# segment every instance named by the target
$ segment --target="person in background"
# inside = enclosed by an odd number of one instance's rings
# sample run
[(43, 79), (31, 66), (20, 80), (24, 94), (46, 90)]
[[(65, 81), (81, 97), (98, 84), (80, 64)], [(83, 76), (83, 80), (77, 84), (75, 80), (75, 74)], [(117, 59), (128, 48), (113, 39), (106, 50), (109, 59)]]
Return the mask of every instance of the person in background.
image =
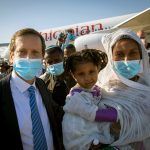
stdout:
[(141, 40), (147, 50), (150, 50), (150, 42), (149, 44), (146, 38), (146, 34), (143, 30), (139, 30), (137, 33), (137, 35)]
[(145, 47), (149, 56), (149, 63), (150, 61), (150, 43), (147, 42), (146, 35), (144, 31), (143, 30), (139, 30), (137, 33), (137, 35), (141, 40)]
[(45, 53), (44, 59), (45, 59), (46, 72), (40, 77), (45, 83), (48, 89), (52, 94), (53, 100), (58, 104), (61, 106), (63, 106), (65, 103), (66, 95), (68, 94), (69, 90), (66, 82), (64, 68), (63, 64), (64, 56), (62, 49), (58, 46), (57, 46), (53, 45), (55, 46), (50, 46), (46, 48)]
[(0, 61), (0, 80), (8, 74), (8, 69), (9, 71), (10, 67), (8, 63), (9, 62), (7, 62), (3, 59), (1, 60)]
[[(77, 51), (76, 50), (76, 49), (74, 45), (73, 44), (69, 44), (69, 46), (68, 44), (64, 50), (64, 61), (70, 56)], [(76, 84), (76, 82), (72, 76), (71, 76), (70, 72), (66, 71), (65, 70), (66, 74), (66, 80), (69, 90)]]
[(68, 44), (64, 50), (64, 58), (66, 58), (70, 56), (72, 54), (76, 52), (76, 49), (74, 45), (72, 44)]
[(63, 51), (65, 46), (66, 34), (62, 32), (61, 32), (58, 37), (58, 39), (56, 43), (57, 47), (58, 45)]
[(1, 136), (0, 144), (4, 149), (25, 150), (62, 150), (63, 148), (62, 140), (61, 135), (61, 124), (63, 113), (61, 108), (53, 102), (51, 94), (48, 92), (44, 82), (40, 79), (35, 76), (42, 67), (42, 60), (45, 53), (45, 42), (43, 38), (40, 33), (33, 29), (26, 28), (18, 31), (12, 36), (10, 44), (10, 56), (9, 63), (13, 66), (13, 70), (11, 74), (7, 76), (0, 81), (0, 138)]
[(75, 41), (76, 37), (74, 34), (74, 30), (72, 29), (68, 29), (66, 32), (66, 37), (65, 42), (64, 46), (65, 44), (64, 48), (69, 44), (74, 44), (74, 39)]

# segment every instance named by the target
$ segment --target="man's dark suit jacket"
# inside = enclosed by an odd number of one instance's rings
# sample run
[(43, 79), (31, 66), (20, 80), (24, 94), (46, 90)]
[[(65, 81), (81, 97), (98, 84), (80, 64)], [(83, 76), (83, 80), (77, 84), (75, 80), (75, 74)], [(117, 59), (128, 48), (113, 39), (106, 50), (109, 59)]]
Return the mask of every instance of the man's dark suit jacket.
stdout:
[[(0, 138), (0, 147), (6, 150), (10, 149), (15, 150), (23, 150), (23, 147), (21, 139), (17, 117), (13, 100), (11, 92), (10, 83), (10, 79), (11, 75), (8, 75), (8, 76), (1, 80), (0, 83)], [(40, 92), (42, 99), (46, 109), (50, 124), (52, 132), (53, 137), (54, 149), (57, 150), (62, 150), (63, 148), (62, 139), (61, 128), (61, 124), (63, 113), (62, 109), (54, 103), (51, 97), (51, 94), (48, 92), (44, 82), (41, 79), (37, 78), (35, 83)], [(22, 98), (20, 97), (18, 97), (18, 100)]]

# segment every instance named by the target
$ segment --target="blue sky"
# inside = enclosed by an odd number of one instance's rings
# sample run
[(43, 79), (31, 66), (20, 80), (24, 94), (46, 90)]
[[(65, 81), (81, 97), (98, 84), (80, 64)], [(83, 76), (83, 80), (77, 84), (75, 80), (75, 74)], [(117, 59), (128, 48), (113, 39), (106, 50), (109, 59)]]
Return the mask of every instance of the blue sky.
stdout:
[(150, 7), (150, 0), (71, 0), (16, 0), (0, 0), (0, 43), (10, 42), (10, 39), (13, 33), (22, 28), (28, 27), (33, 28), (39, 31), (45, 29), (67, 25), (89, 21), (100, 19), (132, 13), (139, 12), (145, 9)]

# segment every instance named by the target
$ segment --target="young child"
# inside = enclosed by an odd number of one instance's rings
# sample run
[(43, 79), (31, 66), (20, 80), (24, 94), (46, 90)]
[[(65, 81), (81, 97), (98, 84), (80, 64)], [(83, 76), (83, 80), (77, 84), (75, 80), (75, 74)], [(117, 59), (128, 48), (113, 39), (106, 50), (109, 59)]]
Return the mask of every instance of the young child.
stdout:
[[(109, 128), (110, 124), (108, 123), (98, 123), (90, 121), (95, 119), (95, 113), (99, 106), (100, 107), (105, 108), (105, 106), (100, 106), (101, 96), (101, 89), (96, 84), (99, 72), (106, 66), (107, 62), (107, 56), (105, 53), (98, 50), (92, 49), (87, 49), (75, 53), (69, 57), (66, 61), (65, 67), (66, 71), (70, 72), (74, 79), (76, 80), (77, 84), (71, 89), (69, 94), (66, 99), (66, 103), (64, 107), (63, 106), (65, 113), (63, 120), (62, 126), (63, 130), (63, 135), (64, 145), (66, 150), (88, 150), (93, 142), (96, 146), (99, 142), (100, 143), (110, 144), (113, 140), (109, 133)], [(82, 103), (86, 103), (90, 106), (88, 112), (90, 113), (82, 114), (83, 113), (81, 109), (80, 110), (80, 116), (79, 115), (75, 115), (70, 111), (73, 109), (79, 111), (77, 106), (82, 105)], [(82, 109), (86, 109), (88, 108), (84, 108)], [(106, 130), (102, 129), (105, 128)]]

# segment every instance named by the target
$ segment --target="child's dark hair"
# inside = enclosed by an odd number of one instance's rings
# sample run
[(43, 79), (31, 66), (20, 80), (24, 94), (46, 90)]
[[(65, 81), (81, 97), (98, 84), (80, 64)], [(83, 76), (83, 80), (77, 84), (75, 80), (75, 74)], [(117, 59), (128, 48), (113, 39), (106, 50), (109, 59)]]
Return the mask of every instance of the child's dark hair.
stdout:
[(59, 46), (52, 45), (50, 46), (45, 49), (45, 53), (49, 54), (48, 55), (52, 54), (56, 52), (58, 52), (63, 55), (63, 51), (62, 50)]
[(77, 52), (76, 52), (67, 58), (65, 62), (64, 67), (66, 72), (70, 72), (74, 73), (72, 72), (76, 71), (77, 67), (75, 67), (79, 64), (90, 62), (91, 62), (99, 68), (99, 71), (103, 69), (107, 64), (108, 60), (106, 53), (103, 52), (99, 50), (93, 49), (84, 49), (84, 50)]

